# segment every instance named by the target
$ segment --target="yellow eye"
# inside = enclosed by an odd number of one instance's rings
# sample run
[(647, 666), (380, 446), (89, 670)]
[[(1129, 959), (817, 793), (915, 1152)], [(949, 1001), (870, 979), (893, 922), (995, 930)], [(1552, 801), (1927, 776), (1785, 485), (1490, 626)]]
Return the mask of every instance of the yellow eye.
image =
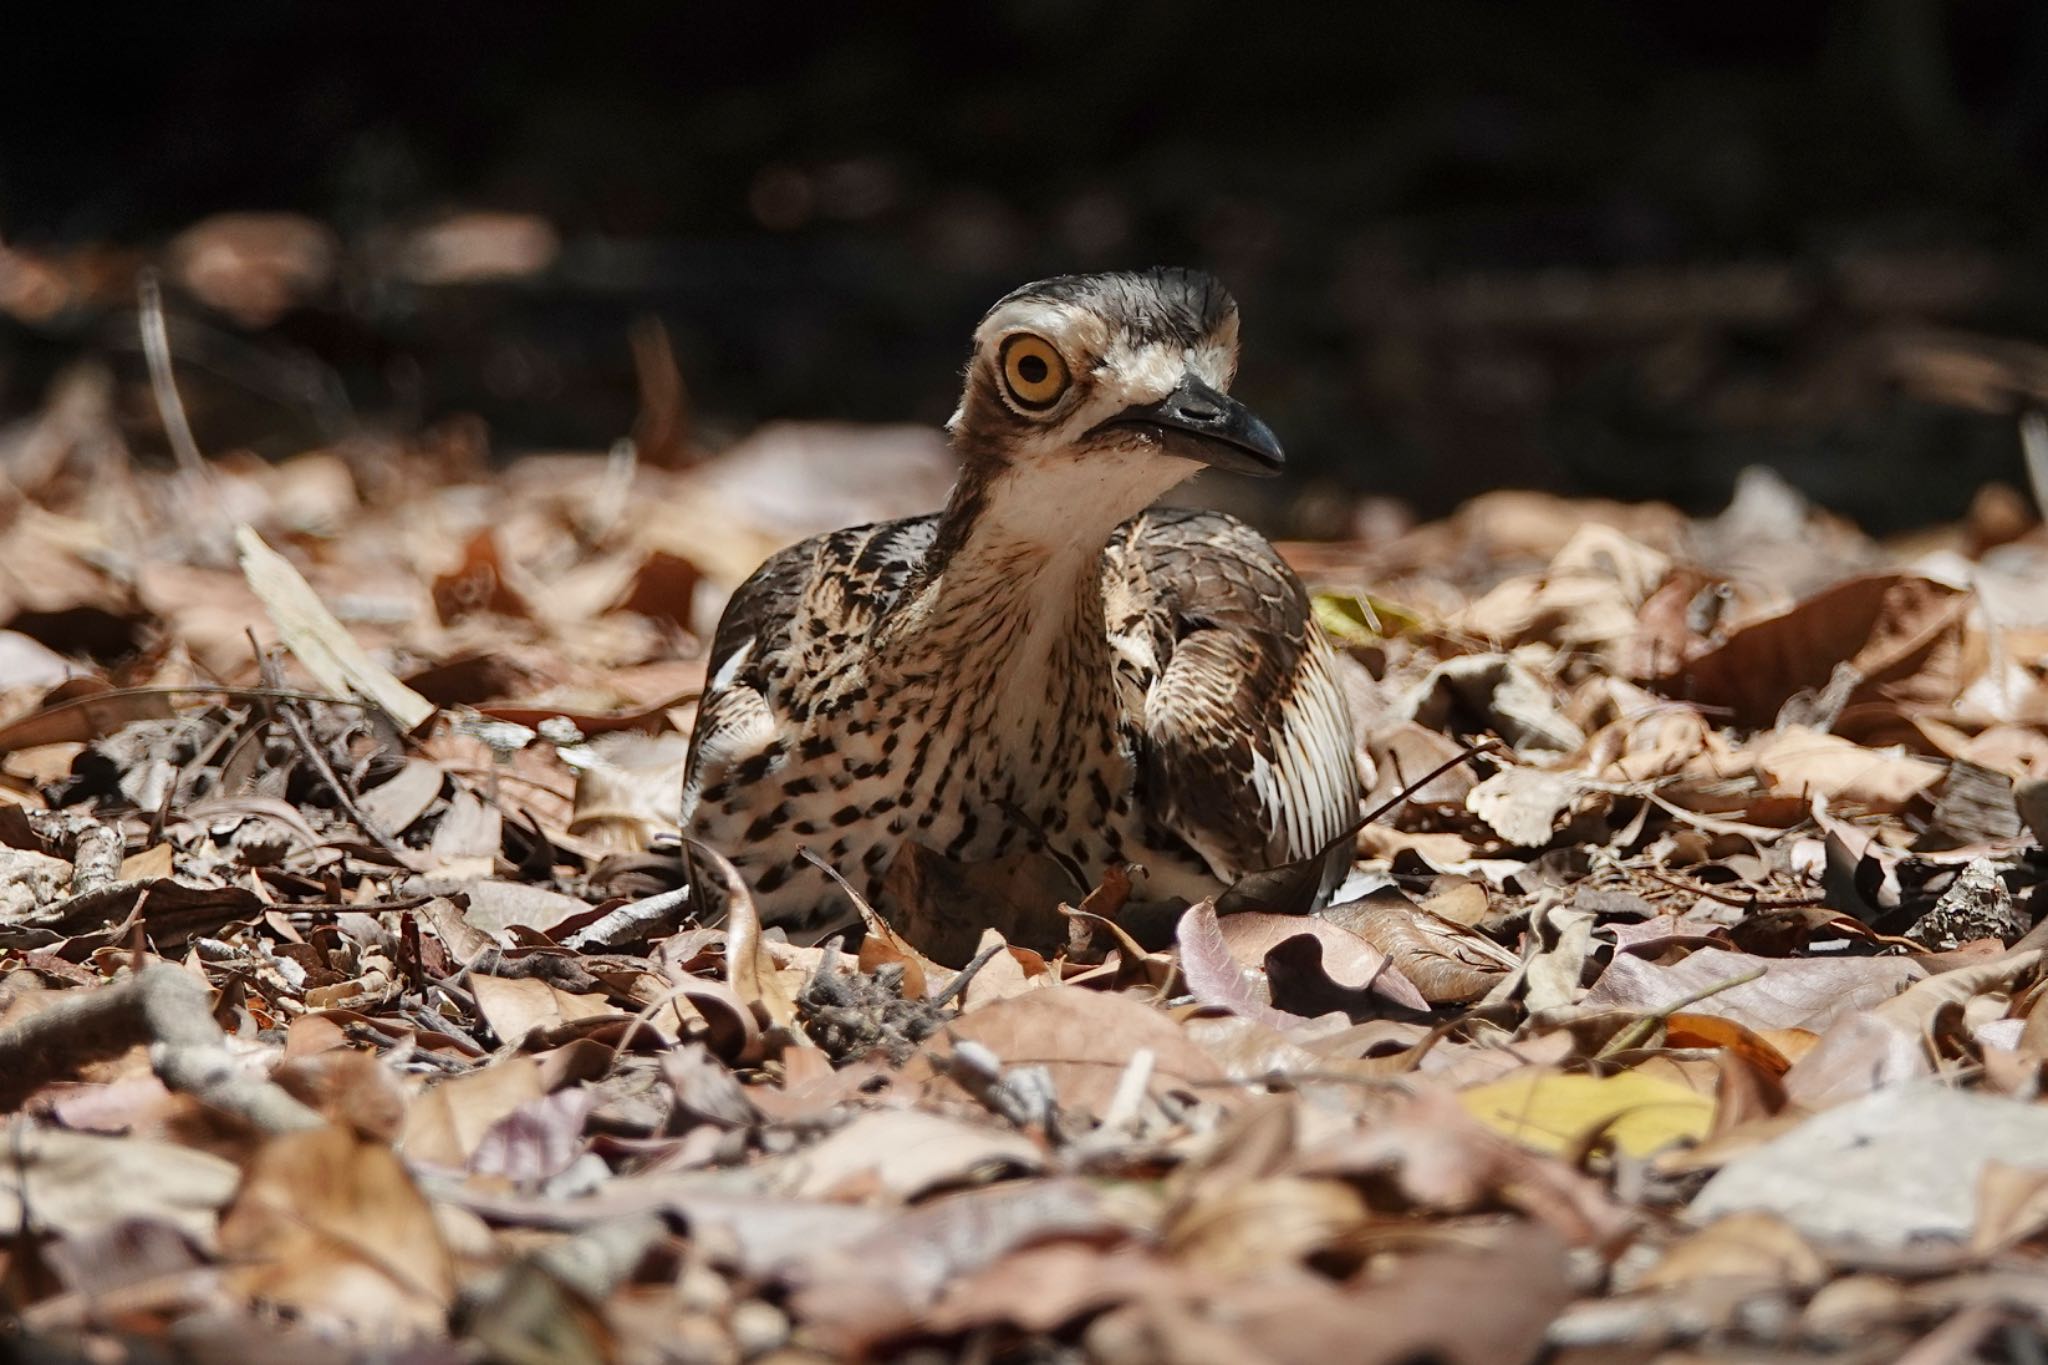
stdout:
[(1021, 407), (1038, 411), (1050, 407), (1066, 392), (1070, 381), (1066, 364), (1056, 349), (1044, 339), (1033, 334), (1023, 333), (1007, 338), (1001, 352), (1001, 368), (1004, 381), (1013, 400)]

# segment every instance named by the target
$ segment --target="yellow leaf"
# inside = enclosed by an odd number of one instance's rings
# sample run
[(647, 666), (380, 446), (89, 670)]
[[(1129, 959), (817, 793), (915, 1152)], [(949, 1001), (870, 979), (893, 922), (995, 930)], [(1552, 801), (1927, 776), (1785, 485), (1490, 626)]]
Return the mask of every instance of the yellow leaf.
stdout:
[(1406, 607), (1369, 594), (1318, 592), (1312, 597), (1312, 606), (1318, 622), (1331, 637), (1340, 643), (1363, 644), (1414, 633), (1422, 629), (1425, 623), (1419, 614)]
[(1459, 1100), (1479, 1122), (1528, 1147), (1553, 1153), (1571, 1150), (1596, 1129), (1603, 1129), (1622, 1151), (1633, 1156), (1647, 1156), (1680, 1140), (1704, 1138), (1713, 1119), (1713, 1100), (1673, 1081), (1630, 1070), (1603, 1077), (1550, 1072), (1532, 1068), (1459, 1093)]

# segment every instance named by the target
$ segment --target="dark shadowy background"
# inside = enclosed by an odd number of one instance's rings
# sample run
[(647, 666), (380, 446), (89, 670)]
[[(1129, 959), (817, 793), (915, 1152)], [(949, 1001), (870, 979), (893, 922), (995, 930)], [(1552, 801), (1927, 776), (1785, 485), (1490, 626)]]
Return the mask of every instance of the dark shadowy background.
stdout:
[[(1154, 0), (857, 5), (245, 3), (197, 0), (173, 7), (36, 6), (0, 100), (0, 417), (33, 411), (62, 367), (99, 348), (133, 370), (132, 274), (195, 223), (227, 210), (290, 210), (332, 230), (333, 267), (280, 308), (236, 316), (173, 290), (174, 339), (191, 365), (201, 443), (288, 452), (360, 424), (408, 429), (477, 413), (497, 450), (603, 447), (631, 427), (641, 400), (628, 337), (660, 320), (708, 444), (775, 416), (942, 421), (972, 320), (1007, 287), (1050, 272), (1160, 262), (1202, 264), (1222, 274), (1246, 310), (1244, 392), (1285, 437), (1307, 488), (1396, 495), (1428, 513), (1501, 483), (1714, 506), (1742, 464), (1768, 461), (1815, 495), (1882, 528), (1956, 512), (1983, 478), (2020, 476), (2011, 412), (2040, 386), (2033, 343), (2048, 342), (2041, 171), (2048, 151), (2048, 7), (2035, 0), (1837, 0), (1831, 4), (1434, 0), (1335, 7)], [(476, 209), (532, 215), (558, 239), (539, 263), (493, 276), (404, 269), (406, 234)], [(138, 415), (137, 447), (161, 441)]]

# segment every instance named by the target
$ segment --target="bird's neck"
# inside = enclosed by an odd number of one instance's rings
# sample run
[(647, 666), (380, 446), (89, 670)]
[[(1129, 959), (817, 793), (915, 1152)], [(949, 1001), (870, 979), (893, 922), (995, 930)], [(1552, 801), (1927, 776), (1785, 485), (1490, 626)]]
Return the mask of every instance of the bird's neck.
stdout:
[(1175, 461), (1074, 460), (988, 467), (971, 464), (954, 490), (924, 564), (903, 598), (904, 609), (893, 633), (901, 654), (936, 661), (955, 685), (987, 684), (1027, 689), (1081, 672), (1108, 677), (1110, 658), (1103, 608), (1102, 559), (1104, 548), (1119, 524), (1141, 511), (1185, 474)]

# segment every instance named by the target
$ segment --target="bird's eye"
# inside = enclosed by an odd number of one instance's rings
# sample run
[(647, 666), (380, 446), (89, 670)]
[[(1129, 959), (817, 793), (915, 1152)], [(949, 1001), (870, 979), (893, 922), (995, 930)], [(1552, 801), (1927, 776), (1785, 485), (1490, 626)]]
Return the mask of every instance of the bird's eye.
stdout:
[(1032, 410), (1043, 410), (1055, 404), (1068, 388), (1070, 379), (1066, 364), (1057, 350), (1046, 340), (1036, 335), (1025, 333), (1012, 336), (1005, 341), (1001, 353), (1001, 369), (1004, 382), (1012, 399), (1021, 407)]

